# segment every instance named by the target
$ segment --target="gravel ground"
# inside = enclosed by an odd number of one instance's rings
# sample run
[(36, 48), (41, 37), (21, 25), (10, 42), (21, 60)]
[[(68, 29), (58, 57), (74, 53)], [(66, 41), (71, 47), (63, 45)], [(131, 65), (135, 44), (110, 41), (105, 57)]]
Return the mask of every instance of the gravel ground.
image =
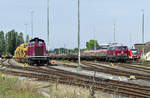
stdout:
[[(98, 73), (97, 71), (95, 76), (98, 77), (102, 77), (103, 78), (116, 80), (130, 82), (130, 83), (134, 83), (143, 85), (147, 85), (150, 86), (150, 82), (149, 81), (139, 80), (128, 80), (128, 78), (123, 76), (119, 76), (108, 74), (103, 73), (99, 72)], [(94, 76), (94, 72), (95, 71), (86, 71), (88, 70), (77, 71), (77, 69), (75, 68), (70, 68), (62, 66), (50, 66), (52, 67), (68, 71), (81, 74), (92, 76)], [(124, 68), (120, 67), (113, 65), (115, 66), (111, 66), (106, 64), (101, 64), (104, 66), (113, 67), (111, 68), (120, 69), (122, 70), (134, 72), (134, 70), (130, 69), (131, 70)], [(68, 62), (66, 63), (58, 61), (56, 63), (59, 65), (64, 64), (68, 64), (78, 66), (78, 65), (79, 64), (75, 63), (70, 62), (72, 63)], [(24, 64), (19, 63), (14, 60), (10, 60), (10, 62), (18, 66), (24, 66)], [(142, 72), (138, 71), (136, 72), (140, 73)]]
[[(108, 74), (98, 72), (97, 71), (95, 76), (98, 77), (100, 77), (108, 79), (116, 80), (128, 82), (133, 83), (144, 85), (150, 86), (150, 82), (148, 81), (138, 79), (140, 80), (130, 80), (126, 77), (122, 76), (119, 76)], [(70, 68), (62, 66), (52, 66), (52, 67), (64, 70), (76, 73), (83, 74), (91, 76), (94, 76), (94, 71), (90, 71), (86, 70), (79, 71), (78, 72), (76, 68)], [(113, 67), (109, 65), (103, 64), (103, 66), (108, 66), (114, 68), (115, 67), (117, 69), (121, 68), (120, 69), (122, 70), (129, 71), (133, 72), (134, 71), (130, 69), (130, 70), (118, 67), (119, 66), (113, 66)], [(62, 62), (59, 62), (59, 65), (64, 64), (64, 62), (60, 63)], [(68, 62), (67, 64), (69, 64)], [(77, 64), (76, 65), (77, 67)]]
[(109, 64), (102, 64), (100, 65), (104, 66), (117, 69), (125, 71), (138, 73), (141, 74), (141, 73), (147, 75), (148, 75), (150, 74), (145, 72), (132, 69), (125, 68), (123, 67), (115, 66), (115, 63), (114, 65), (113, 63), (114, 66), (111, 66), (111, 64), (107, 65)]

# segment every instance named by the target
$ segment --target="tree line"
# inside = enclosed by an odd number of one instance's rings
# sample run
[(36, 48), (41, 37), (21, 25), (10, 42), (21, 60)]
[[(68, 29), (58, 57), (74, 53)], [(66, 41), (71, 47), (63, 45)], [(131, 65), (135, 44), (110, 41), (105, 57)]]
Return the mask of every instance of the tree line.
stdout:
[[(77, 54), (78, 52), (78, 48), (71, 49), (63, 48), (55, 48), (53, 52), (52, 50), (53, 53), (58, 54)], [(96, 40), (91, 40), (87, 42), (86, 43), (86, 48), (81, 49), (81, 53), (86, 50), (94, 50), (94, 47), (95, 49), (98, 45), (99, 47), (98, 41)]]
[[(0, 31), (0, 57), (3, 55), (7, 54), (5, 53), (12, 55), (14, 55), (14, 53), (17, 47), (23, 43), (26, 42), (30, 41), (29, 40), (29, 35), (27, 35), (25, 40), (24, 42), (23, 33), (21, 32), (16, 32), (15, 30), (11, 30), (11, 31), (4, 33), (4, 31)], [(56, 54), (74, 54), (78, 53), (78, 48), (71, 49), (63, 48), (56, 48), (52, 51), (50, 51)], [(95, 49), (93, 48), (99, 46), (98, 42), (96, 41), (98, 40), (91, 40), (87, 42), (86, 43), (86, 48), (82, 49), (81, 50), (82, 53), (84, 50), (90, 50)]]
[(23, 33), (21, 32), (16, 32), (15, 30), (11, 30), (11, 31), (4, 33), (4, 31), (0, 31), (0, 56), (5, 55), (7, 53), (11, 55), (14, 55), (14, 52), (16, 48), (20, 45), (25, 42), (28, 42), (29, 40), (29, 35), (26, 36), (26, 41), (24, 41), (23, 37)]

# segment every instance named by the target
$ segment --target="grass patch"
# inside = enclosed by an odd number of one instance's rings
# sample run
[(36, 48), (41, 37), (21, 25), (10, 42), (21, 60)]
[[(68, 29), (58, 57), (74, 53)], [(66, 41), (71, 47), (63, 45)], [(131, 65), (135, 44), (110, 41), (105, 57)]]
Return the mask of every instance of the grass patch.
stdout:
[(37, 88), (31, 87), (31, 85), (27, 85), (25, 84), (23, 85), (22, 81), (18, 80), (18, 78), (10, 78), (4, 77), (1, 73), (0, 78), (0, 98), (43, 98), (43, 96), (41, 96), (41, 95), (37, 93)]
[(50, 85), (49, 89), (51, 97), (49, 98), (111, 98), (109, 94), (107, 95), (106, 95), (103, 93), (95, 92), (95, 96), (94, 94), (95, 97), (92, 97), (90, 93), (90, 90), (88, 88), (84, 88), (70, 85), (65, 85), (61, 84), (57, 83), (59, 84), (54, 83), (50, 83)]
[(65, 63), (72, 63), (72, 61), (66, 60), (57, 60), (57, 61)]
[[(0, 75), (0, 98), (45, 98), (45, 97), (38, 93), (40, 84), (42, 84), (37, 81), (30, 81), (32, 82), (26, 81), (18, 80), (18, 78), (12, 78), (5, 76), (4, 77), (1, 73)], [(57, 82), (50, 82), (46, 85), (50, 85), (49, 86), (48, 88), (44, 88), (44, 91), (49, 92), (50, 98), (94, 98), (94, 97), (92, 97), (89, 89), (88, 88), (84, 88), (75, 86), (69, 85), (60, 84), (58, 80), (58, 84)], [(108, 94), (100, 92), (95, 92), (95, 97), (96, 98), (110, 98), (112, 97)], [(42, 89), (39, 89), (43, 91), (43, 87)], [(45, 85), (45, 83), (41, 83), (43, 84)]]

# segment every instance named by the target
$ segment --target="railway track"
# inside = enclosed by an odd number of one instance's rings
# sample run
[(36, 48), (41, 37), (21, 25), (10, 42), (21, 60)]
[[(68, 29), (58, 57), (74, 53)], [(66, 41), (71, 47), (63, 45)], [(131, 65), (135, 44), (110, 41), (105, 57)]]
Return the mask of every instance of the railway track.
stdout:
[(89, 67), (93, 67), (91, 68), (98, 70), (96, 71), (106, 73), (114, 75), (125, 76), (130, 77), (130, 75), (135, 75), (137, 79), (147, 80), (150, 81), (150, 77), (149, 79), (150, 75), (144, 74), (140, 74), (135, 72), (131, 72), (122, 70), (109, 67), (105, 66), (101, 65), (103, 64), (98, 63), (86, 62), (82, 62), (83, 64)]
[[(142, 66), (139, 66), (143, 64), (131, 63), (112, 63), (116, 66), (123, 67), (124, 68), (131, 69), (144, 72), (149, 73), (150, 73), (150, 68)], [(106, 64), (110, 65), (110, 63), (106, 62), (100, 62), (98, 61), (95, 63), (99, 63)]]
[[(130, 83), (121, 81), (121, 82), (116, 80), (109, 80), (110, 79), (100, 78), (100, 77), (94, 77), (94, 81), (98, 81), (99, 82), (99, 81), (102, 81), (102, 82), (108, 82), (110, 81), (117, 84), (113, 84), (113, 85), (119, 85), (120, 83), (121, 85), (126, 85), (127, 86), (128, 85), (128, 87), (133, 87), (135, 90), (137, 86), (141, 88), (141, 86), (137, 84)], [(79, 75), (79, 74), (74, 73), (75, 75), (78, 75), (79, 77), (83, 77), (84, 76), (86, 79), (90, 78), (89, 79), (93, 79), (93, 77), (87, 76), (86, 78), (85, 75)], [(64, 64), (60, 66), (71, 67), (71, 68), (76, 68), (76, 66), (73, 66), (73, 65), (66, 65), (66, 64)], [(88, 67), (82, 67), (83, 69), (91, 71), (91, 69), (88, 68)], [(63, 70), (57, 69), (57, 68), (51, 68), (55, 70), (59, 70), (59, 71), (62, 71)], [(65, 72), (66, 74), (72, 74), (72, 72)], [(146, 85), (144, 88), (147, 88), (148, 90), (150, 89), (148, 85), (148, 89)], [(135, 88), (134, 87), (135, 87)]]
[(122, 64), (116, 64), (116, 66), (122, 67), (130, 69), (132, 69), (145, 72), (148, 73), (150, 73), (150, 68), (142, 67), (140, 65), (132, 64), (133, 63), (129, 64), (124, 63)]
[[(22, 67), (9, 64), (8, 65), (4, 65), (8, 70), (2, 70), (3, 73), (16, 75), (18, 76), (22, 76), (32, 78), (37, 78), (37, 80), (46, 81), (55, 81), (59, 80), (59, 83), (62, 83), (67, 84), (80, 86), (90, 88), (88, 87), (92, 86), (94, 90), (99, 90), (110, 93), (114, 93), (115, 91), (115, 94), (119, 95), (128, 96), (126, 97), (132, 96), (136, 97), (149, 98), (150, 96), (150, 87), (148, 86), (143, 86), (141, 85), (124, 82), (112, 80), (97, 77), (93, 78), (93, 76), (82, 75), (80, 74), (67, 71), (66, 71), (59, 69), (51, 67)], [(13, 71), (10, 69), (16, 69), (20, 71), (17, 71), (19, 72)], [(25, 72), (26, 71), (30, 71), (32, 73)], [(25, 71), (24, 72), (20, 72), (23, 71)], [(93, 80), (94, 78), (94, 82)]]

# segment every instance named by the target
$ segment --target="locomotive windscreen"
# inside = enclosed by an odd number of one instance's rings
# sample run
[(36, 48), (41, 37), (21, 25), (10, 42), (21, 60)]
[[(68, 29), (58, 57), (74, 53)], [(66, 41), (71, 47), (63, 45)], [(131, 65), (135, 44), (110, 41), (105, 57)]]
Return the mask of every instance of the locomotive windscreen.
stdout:
[(35, 56), (44, 56), (44, 51), (43, 47), (41, 47), (37, 46), (36, 48), (35, 46)]

